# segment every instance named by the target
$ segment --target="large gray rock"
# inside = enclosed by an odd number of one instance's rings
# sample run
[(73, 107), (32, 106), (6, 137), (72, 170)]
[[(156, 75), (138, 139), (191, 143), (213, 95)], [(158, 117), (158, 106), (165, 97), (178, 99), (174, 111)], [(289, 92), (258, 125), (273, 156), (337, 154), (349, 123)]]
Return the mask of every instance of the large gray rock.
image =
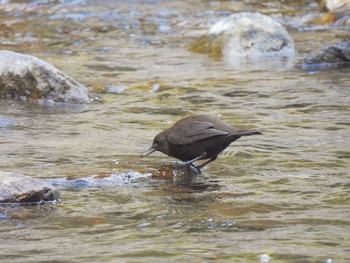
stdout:
[(0, 172), (0, 203), (26, 203), (31, 202), (54, 201), (59, 200), (60, 196), (57, 190), (51, 185), (41, 180), (32, 178), (28, 176), (13, 173), (9, 172)]
[(248, 59), (253, 62), (268, 58), (273, 59), (277, 57), (294, 57), (295, 52), (295, 48), (293, 39), (281, 24), (269, 17), (258, 13), (238, 13), (227, 17), (218, 22), (211, 27), (206, 35), (200, 37), (190, 44), (189, 49), (199, 53), (206, 53), (212, 56), (220, 58), (222, 57), (230, 63), (237, 64)]
[(27, 55), (5, 50), (0, 50), (0, 97), (23, 97), (29, 99), (38, 99), (51, 100), (57, 102), (64, 102), (85, 103), (89, 103), (88, 93), (88, 89), (50, 64), (33, 56)]
[(327, 68), (333, 68), (346, 66), (350, 66), (350, 38), (344, 40), (337, 44), (329, 46), (323, 49), (316, 54), (313, 54), (308, 56), (297, 63), (296, 66), (302, 69)]

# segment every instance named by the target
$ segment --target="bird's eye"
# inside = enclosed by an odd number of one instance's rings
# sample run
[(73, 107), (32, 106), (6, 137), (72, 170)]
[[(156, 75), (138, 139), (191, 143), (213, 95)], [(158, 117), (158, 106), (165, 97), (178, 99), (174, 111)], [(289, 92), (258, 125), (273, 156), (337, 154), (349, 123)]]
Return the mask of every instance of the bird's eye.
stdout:
[(154, 145), (159, 145), (159, 139), (155, 138), (153, 142)]

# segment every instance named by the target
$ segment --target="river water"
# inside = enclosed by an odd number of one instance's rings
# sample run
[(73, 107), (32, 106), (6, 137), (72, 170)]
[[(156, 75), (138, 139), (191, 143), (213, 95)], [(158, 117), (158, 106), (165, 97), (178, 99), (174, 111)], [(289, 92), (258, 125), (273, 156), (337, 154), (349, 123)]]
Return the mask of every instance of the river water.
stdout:
[[(349, 34), (349, 28), (301, 26), (303, 22), (319, 14), (319, 7), (312, 1), (287, 1), (283, 4), (273, 1), (150, 1), (0, 1), (1, 48), (34, 55), (49, 62), (90, 88), (94, 102), (89, 105), (41, 105), (31, 101), (0, 100), (0, 117), (13, 121), (6, 127), (0, 128), (0, 170), (20, 173), (50, 181), (59, 188), (62, 200), (56, 204), (0, 208), (0, 262), (265, 262), (304, 262), (350, 262), (350, 200), (349, 196), (350, 146), (350, 68), (315, 71), (301, 71), (286, 63), (277, 67), (263, 65), (234, 67), (205, 55), (188, 52), (186, 46), (197, 36), (205, 32), (215, 22), (233, 12), (244, 11), (260, 11), (283, 23), (294, 38), (299, 58), (324, 46), (336, 43)], [(159, 153), (140, 159), (139, 154), (150, 146), (155, 135), (179, 119), (192, 114), (213, 114), (236, 127), (261, 129), (264, 135), (242, 138), (234, 143), (199, 175), (190, 174), (173, 159)]]

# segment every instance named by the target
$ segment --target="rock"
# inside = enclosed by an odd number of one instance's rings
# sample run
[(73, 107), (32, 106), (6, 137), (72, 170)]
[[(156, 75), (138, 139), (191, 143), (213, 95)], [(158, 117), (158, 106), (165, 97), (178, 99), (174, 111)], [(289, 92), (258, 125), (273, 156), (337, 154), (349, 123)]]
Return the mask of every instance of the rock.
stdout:
[(322, 0), (324, 6), (330, 11), (332, 11), (348, 4), (350, 4), (350, 0)]
[(347, 4), (347, 5), (340, 7), (330, 12), (334, 17), (334, 25), (345, 26), (350, 26), (350, 3)]
[(287, 57), (294, 57), (295, 51), (294, 42), (292, 38), (282, 25), (267, 16), (257, 13), (237, 13), (223, 19), (212, 26), (206, 35), (201, 36), (189, 45), (189, 50), (199, 53), (205, 53), (216, 58), (223, 58), (229, 62), (236, 64), (240, 63), (247, 59), (250, 61), (259, 60), (263, 58), (266, 63), (266, 58)]
[(350, 0), (349, 0), (347, 4), (342, 5), (335, 8), (330, 9), (330, 11), (324, 15), (316, 18), (313, 22), (314, 23), (320, 25), (331, 25), (346, 26), (350, 26)]
[(28, 176), (13, 173), (9, 172), (0, 172), (0, 203), (21, 203), (49, 201), (55, 201), (59, 200), (60, 196), (57, 190), (51, 185), (41, 180), (32, 178)]
[(348, 38), (339, 43), (325, 48), (315, 55), (310, 55), (300, 61), (295, 66), (302, 69), (325, 68), (334, 68), (343, 66), (348, 65), (350, 66), (350, 38)]
[(50, 64), (33, 56), (13, 52), (5, 50), (0, 50), (0, 97), (12, 98), (37, 99), (41, 99), (50, 101), (61, 102), (88, 103), (89, 101), (87, 88), (62, 72)]
[(175, 162), (177, 163), (171, 163), (163, 165), (156, 167), (156, 169), (152, 170), (150, 170), (151, 176), (157, 178), (170, 179), (174, 179), (175, 176), (178, 179), (187, 177), (191, 177), (201, 174), (198, 170), (193, 167), (184, 164), (179, 162)]

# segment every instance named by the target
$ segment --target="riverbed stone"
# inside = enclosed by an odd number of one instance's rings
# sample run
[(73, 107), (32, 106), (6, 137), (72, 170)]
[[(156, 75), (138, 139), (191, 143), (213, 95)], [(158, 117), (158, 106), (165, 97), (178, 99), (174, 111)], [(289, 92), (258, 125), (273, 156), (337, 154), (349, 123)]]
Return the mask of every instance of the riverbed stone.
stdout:
[(0, 50), (0, 97), (9, 98), (31, 99), (46, 100), (57, 102), (82, 103), (89, 103), (88, 93), (88, 89), (83, 85), (48, 63), (34, 56), (22, 54), (6, 50)]
[(269, 58), (284, 57), (293, 57), (295, 53), (295, 47), (293, 39), (281, 24), (269, 17), (258, 13), (252, 13), (244, 12), (231, 15), (219, 21), (210, 28), (207, 34), (201, 36), (189, 45), (189, 50), (199, 53), (204, 53), (216, 58), (223, 58), (232, 62), (240, 62), (243, 58), (256, 59), (271, 57)]
[(2, 116), (0, 116), (0, 128), (5, 128), (17, 125), (18, 124), (14, 121)]
[(332, 11), (341, 7), (345, 7), (346, 5), (350, 4), (350, 0), (322, 0), (323, 5), (330, 11)]
[(340, 41), (340, 43), (329, 46), (323, 49), (316, 54), (312, 54), (304, 58), (297, 63), (296, 67), (303, 69), (314, 68), (332, 68), (350, 65), (350, 38)]
[(59, 200), (60, 196), (59, 192), (51, 185), (41, 180), (32, 178), (28, 176), (23, 175), (10, 172), (0, 172), (0, 203), (30, 203), (34, 202), (36, 203), (44, 201), (55, 201)]
[(328, 5), (327, 4), (327, 9), (330, 11), (325, 14), (321, 16), (316, 18), (313, 22), (313, 23), (321, 25), (329, 25), (346, 26), (350, 26), (350, 0), (346, 0), (348, 1), (334, 1)]

